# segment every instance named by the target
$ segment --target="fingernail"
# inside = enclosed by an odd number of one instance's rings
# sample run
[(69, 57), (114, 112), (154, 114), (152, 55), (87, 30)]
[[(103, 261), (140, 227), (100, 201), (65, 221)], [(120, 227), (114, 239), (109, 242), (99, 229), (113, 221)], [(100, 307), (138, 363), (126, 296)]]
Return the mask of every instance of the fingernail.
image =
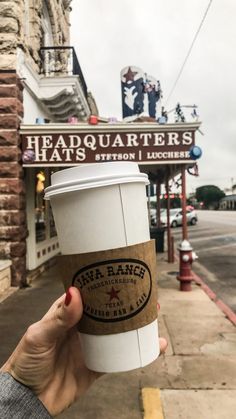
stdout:
[(64, 306), (68, 306), (70, 304), (72, 297), (72, 295), (70, 291), (70, 287), (67, 291), (64, 304), (66, 305)]
[(160, 310), (160, 305), (158, 301), (157, 304), (158, 310)]

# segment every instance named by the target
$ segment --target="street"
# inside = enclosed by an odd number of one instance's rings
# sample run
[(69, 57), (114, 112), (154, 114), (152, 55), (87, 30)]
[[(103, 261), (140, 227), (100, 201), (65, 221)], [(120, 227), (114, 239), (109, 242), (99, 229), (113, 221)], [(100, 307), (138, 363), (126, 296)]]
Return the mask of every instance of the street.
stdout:
[[(188, 230), (190, 242), (199, 259), (193, 263), (193, 271), (200, 276), (209, 287), (215, 292), (217, 296), (236, 313), (236, 211), (198, 211), (198, 224), (195, 226), (189, 226)], [(175, 240), (175, 246), (176, 252), (179, 243), (182, 237), (182, 229), (179, 227), (171, 230)]]

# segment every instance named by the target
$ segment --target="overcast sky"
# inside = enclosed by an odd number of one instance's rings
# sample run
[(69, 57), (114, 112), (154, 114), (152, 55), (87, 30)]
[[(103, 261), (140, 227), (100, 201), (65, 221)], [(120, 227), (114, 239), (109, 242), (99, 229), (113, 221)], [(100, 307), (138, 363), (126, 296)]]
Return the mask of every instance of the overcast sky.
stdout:
[[(111, 0), (74, 0), (72, 4), (71, 23), (71, 43), (75, 48), (86, 82), (96, 101), (101, 116), (108, 117), (114, 116), (121, 118), (122, 113), (121, 102), (120, 71), (127, 66), (137, 66), (160, 81), (163, 93), (162, 103), (170, 111), (178, 102), (182, 105), (197, 105), (202, 124), (201, 129), (204, 134), (196, 133), (196, 144), (202, 148), (203, 154), (199, 161), (199, 177), (187, 176), (188, 192), (194, 191), (196, 187), (207, 184), (214, 184), (223, 189), (236, 183), (236, 84), (235, 80), (236, 66), (236, 0), (213, 0), (198, 36), (178, 82), (168, 102), (166, 102), (209, 4), (209, 0)], [(188, 121), (192, 121), (191, 116)]]

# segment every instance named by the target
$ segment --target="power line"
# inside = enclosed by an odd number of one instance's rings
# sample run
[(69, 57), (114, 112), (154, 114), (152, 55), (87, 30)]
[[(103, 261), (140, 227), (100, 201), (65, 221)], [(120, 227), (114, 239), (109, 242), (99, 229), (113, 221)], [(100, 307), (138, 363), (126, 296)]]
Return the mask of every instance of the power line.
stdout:
[(202, 27), (208, 12), (213, 0), (210, 0), (199, 26), (195, 35), (189, 49), (184, 61), (181, 67), (177, 77), (171, 90), (168, 96), (166, 103), (167, 104), (178, 82), (180, 78), (186, 63), (190, 55), (194, 45), (196, 41), (200, 31)]

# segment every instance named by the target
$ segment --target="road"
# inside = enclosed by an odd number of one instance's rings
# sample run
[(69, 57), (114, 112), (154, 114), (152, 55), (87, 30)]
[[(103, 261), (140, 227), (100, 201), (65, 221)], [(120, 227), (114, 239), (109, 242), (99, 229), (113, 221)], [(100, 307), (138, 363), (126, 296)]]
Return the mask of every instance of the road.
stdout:
[[(189, 226), (188, 230), (190, 242), (199, 259), (193, 265), (193, 269), (216, 294), (218, 298), (222, 300), (226, 304), (236, 313), (236, 211), (198, 211), (198, 224), (195, 226)], [(182, 237), (182, 229), (179, 227), (171, 230), (174, 236), (176, 249)]]

